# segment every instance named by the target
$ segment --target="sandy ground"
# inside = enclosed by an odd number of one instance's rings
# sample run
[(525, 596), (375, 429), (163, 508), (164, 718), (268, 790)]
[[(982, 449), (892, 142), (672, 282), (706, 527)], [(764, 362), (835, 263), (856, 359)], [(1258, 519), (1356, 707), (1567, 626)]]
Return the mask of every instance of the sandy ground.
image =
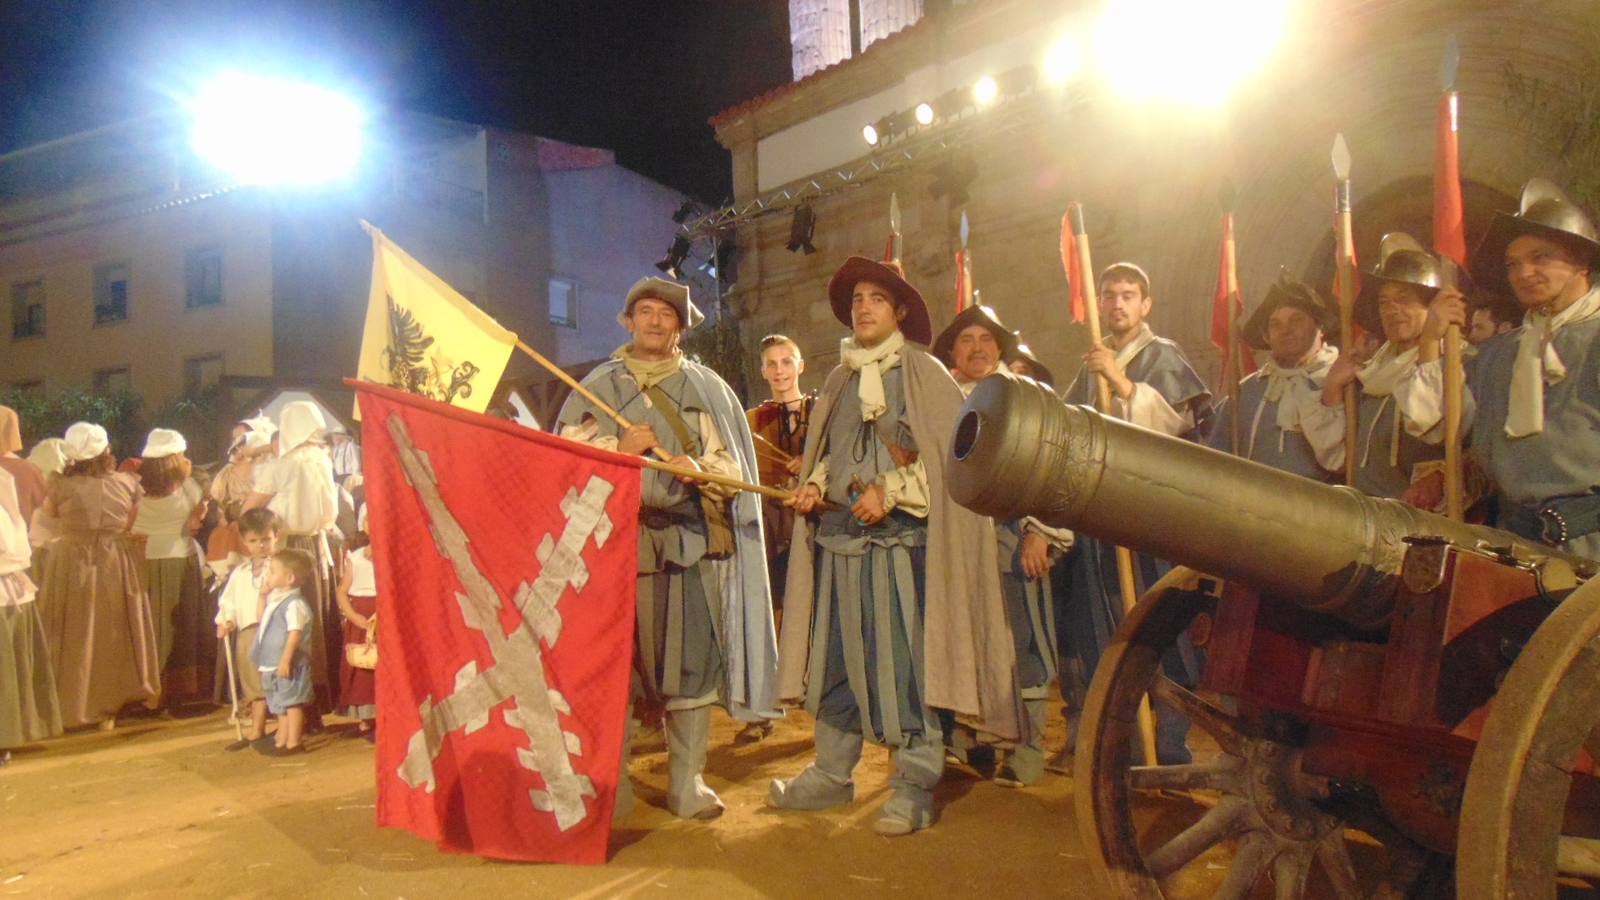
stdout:
[[(491, 894), (581, 898), (623, 897), (1092, 896), (1071, 810), (1071, 779), (1052, 775), (1035, 788), (1018, 792), (953, 769), (939, 790), (943, 819), (931, 830), (897, 840), (874, 835), (870, 826), (887, 794), (887, 753), (869, 746), (857, 776), (857, 803), (844, 809), (815, 813), (779, 813), (763, 806), (769, 778), (796, 773), (811, 758), (810, 719), (795, 713), (760, 744), (734, 745), (735, 722), (717, 718), (706, 778), (729, 806), (725, 815), (710, 824), (677, 820), (661, 808), (667, 761), (659, 732), (640, 739), (632, 769), (640, 803), (614, 832), (610, 864), (593, 867), (511, 864), (443, 853), (407, 832), (375, 828), (371, 746), (327, 733), (307, 741), (314, 751), (291, 762), (220, 750), (233, 735), (224, 711), (198, 719), (126, 719), (114, 733), (81, 732), (15, 753), (0, 773), (0, 897), (326, 896), (423, 898)], [(1050, 739), (1060, 740), (1059, 720)]]

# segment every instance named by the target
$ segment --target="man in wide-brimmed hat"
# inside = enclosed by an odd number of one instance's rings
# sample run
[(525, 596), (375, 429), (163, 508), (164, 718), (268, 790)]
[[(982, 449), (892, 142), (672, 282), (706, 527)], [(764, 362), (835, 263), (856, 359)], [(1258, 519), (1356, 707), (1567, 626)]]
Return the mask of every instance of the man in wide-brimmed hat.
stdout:
[(772, 782), (769, 803), (783, 809), (822, 809), (854, 799), (853, 773), (867, 738), (892, 749), (891, 795), (874, 827), (879, 834), (902, 835), (928, 827), (936, 820), (932, 792), (943, 770), (944, 747), (935, 707), (948, 709), (980, 730), (1016, 741), (1026, 724), (1018, 704), (1014, 660), (999, 583), (993, 523), (952, 503), (944, 485), (944, 455), (963, 399), (946, 367), (913, 344), (931, 338), (926, 304), (896, 266), (853, 256), (833, 275), (828, 292), (835, 316), (852, 331), (841, 343), (841, 363), (829, 375), (815, 409), (801, 467), (781, 647), (781, 696), (804, 704), (816, 718), (816, 761), (796, 776)]
[[(1294, 279), (1284, 270), (1243, 326), (1240, 335), (1250, 348), (1269, 352), (1269, 358), (1263, 367), (1240, 381), (1238, 392), (1238, 425), (1234, 423), (1236, 410), (1225, 401), (1219, 405), (1217, 419), (1207, 441), (1211, 447), (1325, 483), (1336, 479), (1343, 462), (1344, 431), (1339, 420), (1319, 414), (1323, 381), (1339, 352), (1325, 342), (1325, 335), (1337, 330), (1337, 317), (1326, 300), (1310, 287)], [(1237, 433), (1238, 447), (1232, 446)]]
[[(1112, 415), (1169, 435), (1197, 441), (1205, 435), (1211, 419), (1211, 393), (1175, 342), (1155, 335), (1147, 322), (1154, 303), (1149, 277), (1140, 266), (1121, 261), (1105, 268), (1099, 278), (1098, 312), (1104, 324), (1104, 342), (1085, 353), (1084, 364), (1064, 396), (1068, 403), (1092, 405), (1096, 397), (1096, 378), (1103, 378), (1110, 384)], [(1123, 610), (1113, 545), (1083, 536), (1065, 574), (1069, 583), (1058, 587), (1058, 625), (1066, 667), (1061, 678), (1061, 693), (1068, 707), (1069, 743), (1049, 764), (1052, 769), (1069, 772), (1071, 752), (1084, 695), (1102, 651), (1121, 620)], [(1185, 741), (1187, 721), (1173, 711), (1158, 707), (1158, 751), (1162, 764), (1190, 761)], [(1135, 578), (1140, 595), (1170, 568), (1169, 563), (1134, 553)], [(1184, 681), (1174, 670), (1168, 673)]]
[[(668, 809), (679, 817), (706, 819), (720, 815), (724, 804), (703, 779), (712, 705), (723, 705), (737, 720), (752, 721), (780, 716), (775, 704), (776, 649), (757, 496), (651, 470), (642, 472), (633, 696), (630, 701), (630, 736), (638, 709), (664, 710), (669, 764)], [(575, 391), (564, 404), (557, 419), (561, 435), (628, 454), (648, 454), (660, 447), (677, 466), (716, 472), (754, 483), (758, 476), (751, 434), (736, 395), (715, 372), (685, 358), (678, 344), (683, 332), (702, 321), (685, 285), (648, 276), (628, 290), (619, 319), (632, 338), (582, 380), (585, 387), (632, 424), (626, 429)], [(633, 804), (625, 751), (619, 789), (619, 812), (624, 815)]]
[[(1377, 264), (1363, 279), (1355, 310), (1356, 321), (1364, 330), (1382, 334), (1386, 341), (1370, 359), (1359, 365), (1346, 353), (1333, 363), (1323, 383), (1322, 407), (1309, 418), (1311, 430), (1344, 430), (1344, 388), (1357, 382), (1358, 420), (1354, 486), (1372, 496), (1402, 499), (1431, 506), (1413, 486), (1422, 472), (1437, 470), (1437, 461), (1442, 459), (1441, 434), (1431, 434), (1421, 415), (1413, 376), (1423, 347), (1438, 351), (1439, 338), (1424, 335), (1429, 303), (1445, 284), (1441, 262), (1407, 234), (1394, 232), (1382, 236)], [(1345, 465), (1343, 450), (1337, 454), (1337, 468)]]
[[(1498, 526), (1584, 556), (1600, 557), (1600, 431), (1600, 294), (1593, 277), (1600, 264), (1600, 238), (1592, 218), (1547, 180), (1536, 177), (1525, 186), (1518, 214), (1498, 214), (1473, 256), (1482, 286), (1510, 293), (1526, 313), (1522, 327), (1484, 341), (1467, 369), (1469, 392), (1463, 405), (1463, 428), (1470, 427), (1472, 454), (1498, 486)], [(1416, 380), (1423, 425), (1442, 419), (1443, 377), (1435, 347), (1425, 344)], [(1448, 324), (1466, 325), (1466, 303), (1459, 293), (1441, 291), (1432, 303), (1426, 326), (1430, 339), (1443, 334)]]
[[(1019, 698), (1029, 718), (1029, 738), (1018, 744), (994, 770), (994, 780), (1005, 787), (1023, 787), (1037, 782), (1044, 774), (1043, 734), (1049, 681), (1056, 676), (1056, 630), (1049, 570), (1072, 545), (1074, 535), (1070, 530), (1053, 528), (1029, 517), (995, 522), (1002, 591), (1017, 660)], [(1018, 353), (1019, 339), (989, 307), (977, 302), (961, 311), (934, 341), (931, 352), (949, 367), (963, 394), (969, 396), (980, 380), (1005, 368), (1005, 361)], [(946, 741), (950, 758), (984, 773), (994, 754), (970, 728), (954, 724), (946, 717)]]

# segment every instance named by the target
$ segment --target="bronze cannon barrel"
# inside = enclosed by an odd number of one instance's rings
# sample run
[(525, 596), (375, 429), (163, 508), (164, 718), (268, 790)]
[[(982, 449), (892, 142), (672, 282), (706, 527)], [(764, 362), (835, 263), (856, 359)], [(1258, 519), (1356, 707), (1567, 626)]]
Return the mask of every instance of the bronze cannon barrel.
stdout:
[(1372, 498), (1350, 488), (1324, 484), (1123, 422), (1086, 407), (1068, 405), (1038, 383), (998, 373), (983, 380), (965, 402), (949, 452), (949, 492), (958, 503), (982, 514), (1002, 519), (1029, 516), (1250, 586), (1364, 628), (1377, 627), (1389, 618), (1409, 536), (1434, 536), (1468, 548), (1503, 548), (1528, 562), (1560, 556), (1582, 575), (1592, 574), (1595, 564), (1487, 527), (1468, 525), (1391, 500)]

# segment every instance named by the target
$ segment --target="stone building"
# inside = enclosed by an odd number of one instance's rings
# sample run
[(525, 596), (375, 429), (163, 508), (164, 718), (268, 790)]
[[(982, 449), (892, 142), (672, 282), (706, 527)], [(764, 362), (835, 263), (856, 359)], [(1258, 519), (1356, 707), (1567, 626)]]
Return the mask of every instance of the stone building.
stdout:
[[(1146, 27), (1097, 32), (1104, 3), (1015, 0), (895, 4), (914, 13), (899, 31), (846, 53), (837, 31), (842, 12), (863, 23), (867, 0), (792, 0), (795, 82), (717, 114), (711, 124), (732, 157), (734, 204), (690, 228), (715, 225), (735, 230), (742, 257), (732, 301), (749, 342), (778, 329), (797, 337), (812, 360), (807, 385), (816, 386), (835, 360), (841, 331), (825, 301), (825, 280), (847, 254), (882, 254), (891, 192), (902, 205), (906, 268), (931, 305), (937, 329), (954, 311), (954, 260), (962, 211), (970, 218), (974, 280), (985, 301), (1024, 335), (1057, 373), (1069, 377), (1086, 342), (1085, 328), (1070, 323), (1058, 241), (1063, 213), (1073, 199), (1084, 203), (1097, 268), (1121, 259), (1137, 261), (1153, 276), (1154, 329), (1180, 341), (1207, 377), (1215, 377), (1221, 356), (1208, 342), (1220, 238), (1219, 190), (1226, 180), (1235, 184), (1238, 260), (1246, 307), (1253, 307), (1281, 265), (1327, 290), (1333, 266), (1330, 146), (1341, 131), (1352, 149), (1357, 252), (1370, 261), (1382, 232), (1401, 229), (1429, 241), (1434, 131), (1441, 59), (1452, 34), (1459, 40), (1460, 140), (1469, 248), (1496, 210), (1513, 210), (1520, 185), (1533, 174), (1562, 178), (1564, 161), (1512, 103), (1508, 70), (1566, 85), (1592, 64), (1598, 6), (1582, 0), (1499, 2), (1492, 0), (1350, 0), (1289, 4), (1292, 14), (1258, 70), (1218, 108), (1124, 99), (1101, 73), (1163, 66), (1173, 40), (1206, 49), (1202, 34), (1153, 39)], [(985, 74), (1000, 79), (1000, 98), (991, 106), (908, 128), (875, 149), (863, 140), (862, 126), (968, 90)], [(814, 255), (787, 250), (793, 209), (807, 202), (815, 216)], [(1047, 60), (1058, 45), (1079, 68), (1062, 86), (1049, 86)], [(1244, 52), (1218, 44), (1212, 54)]]
[[(635, 278), (650, 272), (671, 237), (672, 215), (686, 197), (617, 164), (611, 152), (483, 126), (395, 112), (373, 125), (362, 162), (347, 180), (320, 188), (237, 187), (220, 180), (186, 149), (180, 124), (166, 118), (113, 127), (0, 159), (0, 286), (9, 296), (9, 327), (0, 338), (0, 385), (49, 392), (67, 388), (137, 392), (151, 409), (227, 377), (255, 389), (281, 381), (326, 385), (354, 372), (369, 289), (372, 244), (358, 222), (366, 218), (529, 344), (564, 365), (602, 358), (626, 338), (615, 317), (618, 300)], [(507, 378), (523, 384), (536, 375), (531, 360), (513, 353)]]

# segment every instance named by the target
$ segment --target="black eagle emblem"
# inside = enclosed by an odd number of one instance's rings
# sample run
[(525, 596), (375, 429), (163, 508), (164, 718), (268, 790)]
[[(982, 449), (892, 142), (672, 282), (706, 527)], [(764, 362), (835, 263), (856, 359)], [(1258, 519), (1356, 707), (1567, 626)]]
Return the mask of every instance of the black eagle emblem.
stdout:
[(470, 361), (454, 363), (431, 351), (436, 340), (427, 334), (411, 312), (395, 303), (392, 297), (386, 295), (389, 326), (388, 344), (381, 356), (381, 363), (388, 370), (388, 385), (451, 404), (458, 397), (466, 398), (472, 396), (471, 379), (479, 373), (481, 367)]

